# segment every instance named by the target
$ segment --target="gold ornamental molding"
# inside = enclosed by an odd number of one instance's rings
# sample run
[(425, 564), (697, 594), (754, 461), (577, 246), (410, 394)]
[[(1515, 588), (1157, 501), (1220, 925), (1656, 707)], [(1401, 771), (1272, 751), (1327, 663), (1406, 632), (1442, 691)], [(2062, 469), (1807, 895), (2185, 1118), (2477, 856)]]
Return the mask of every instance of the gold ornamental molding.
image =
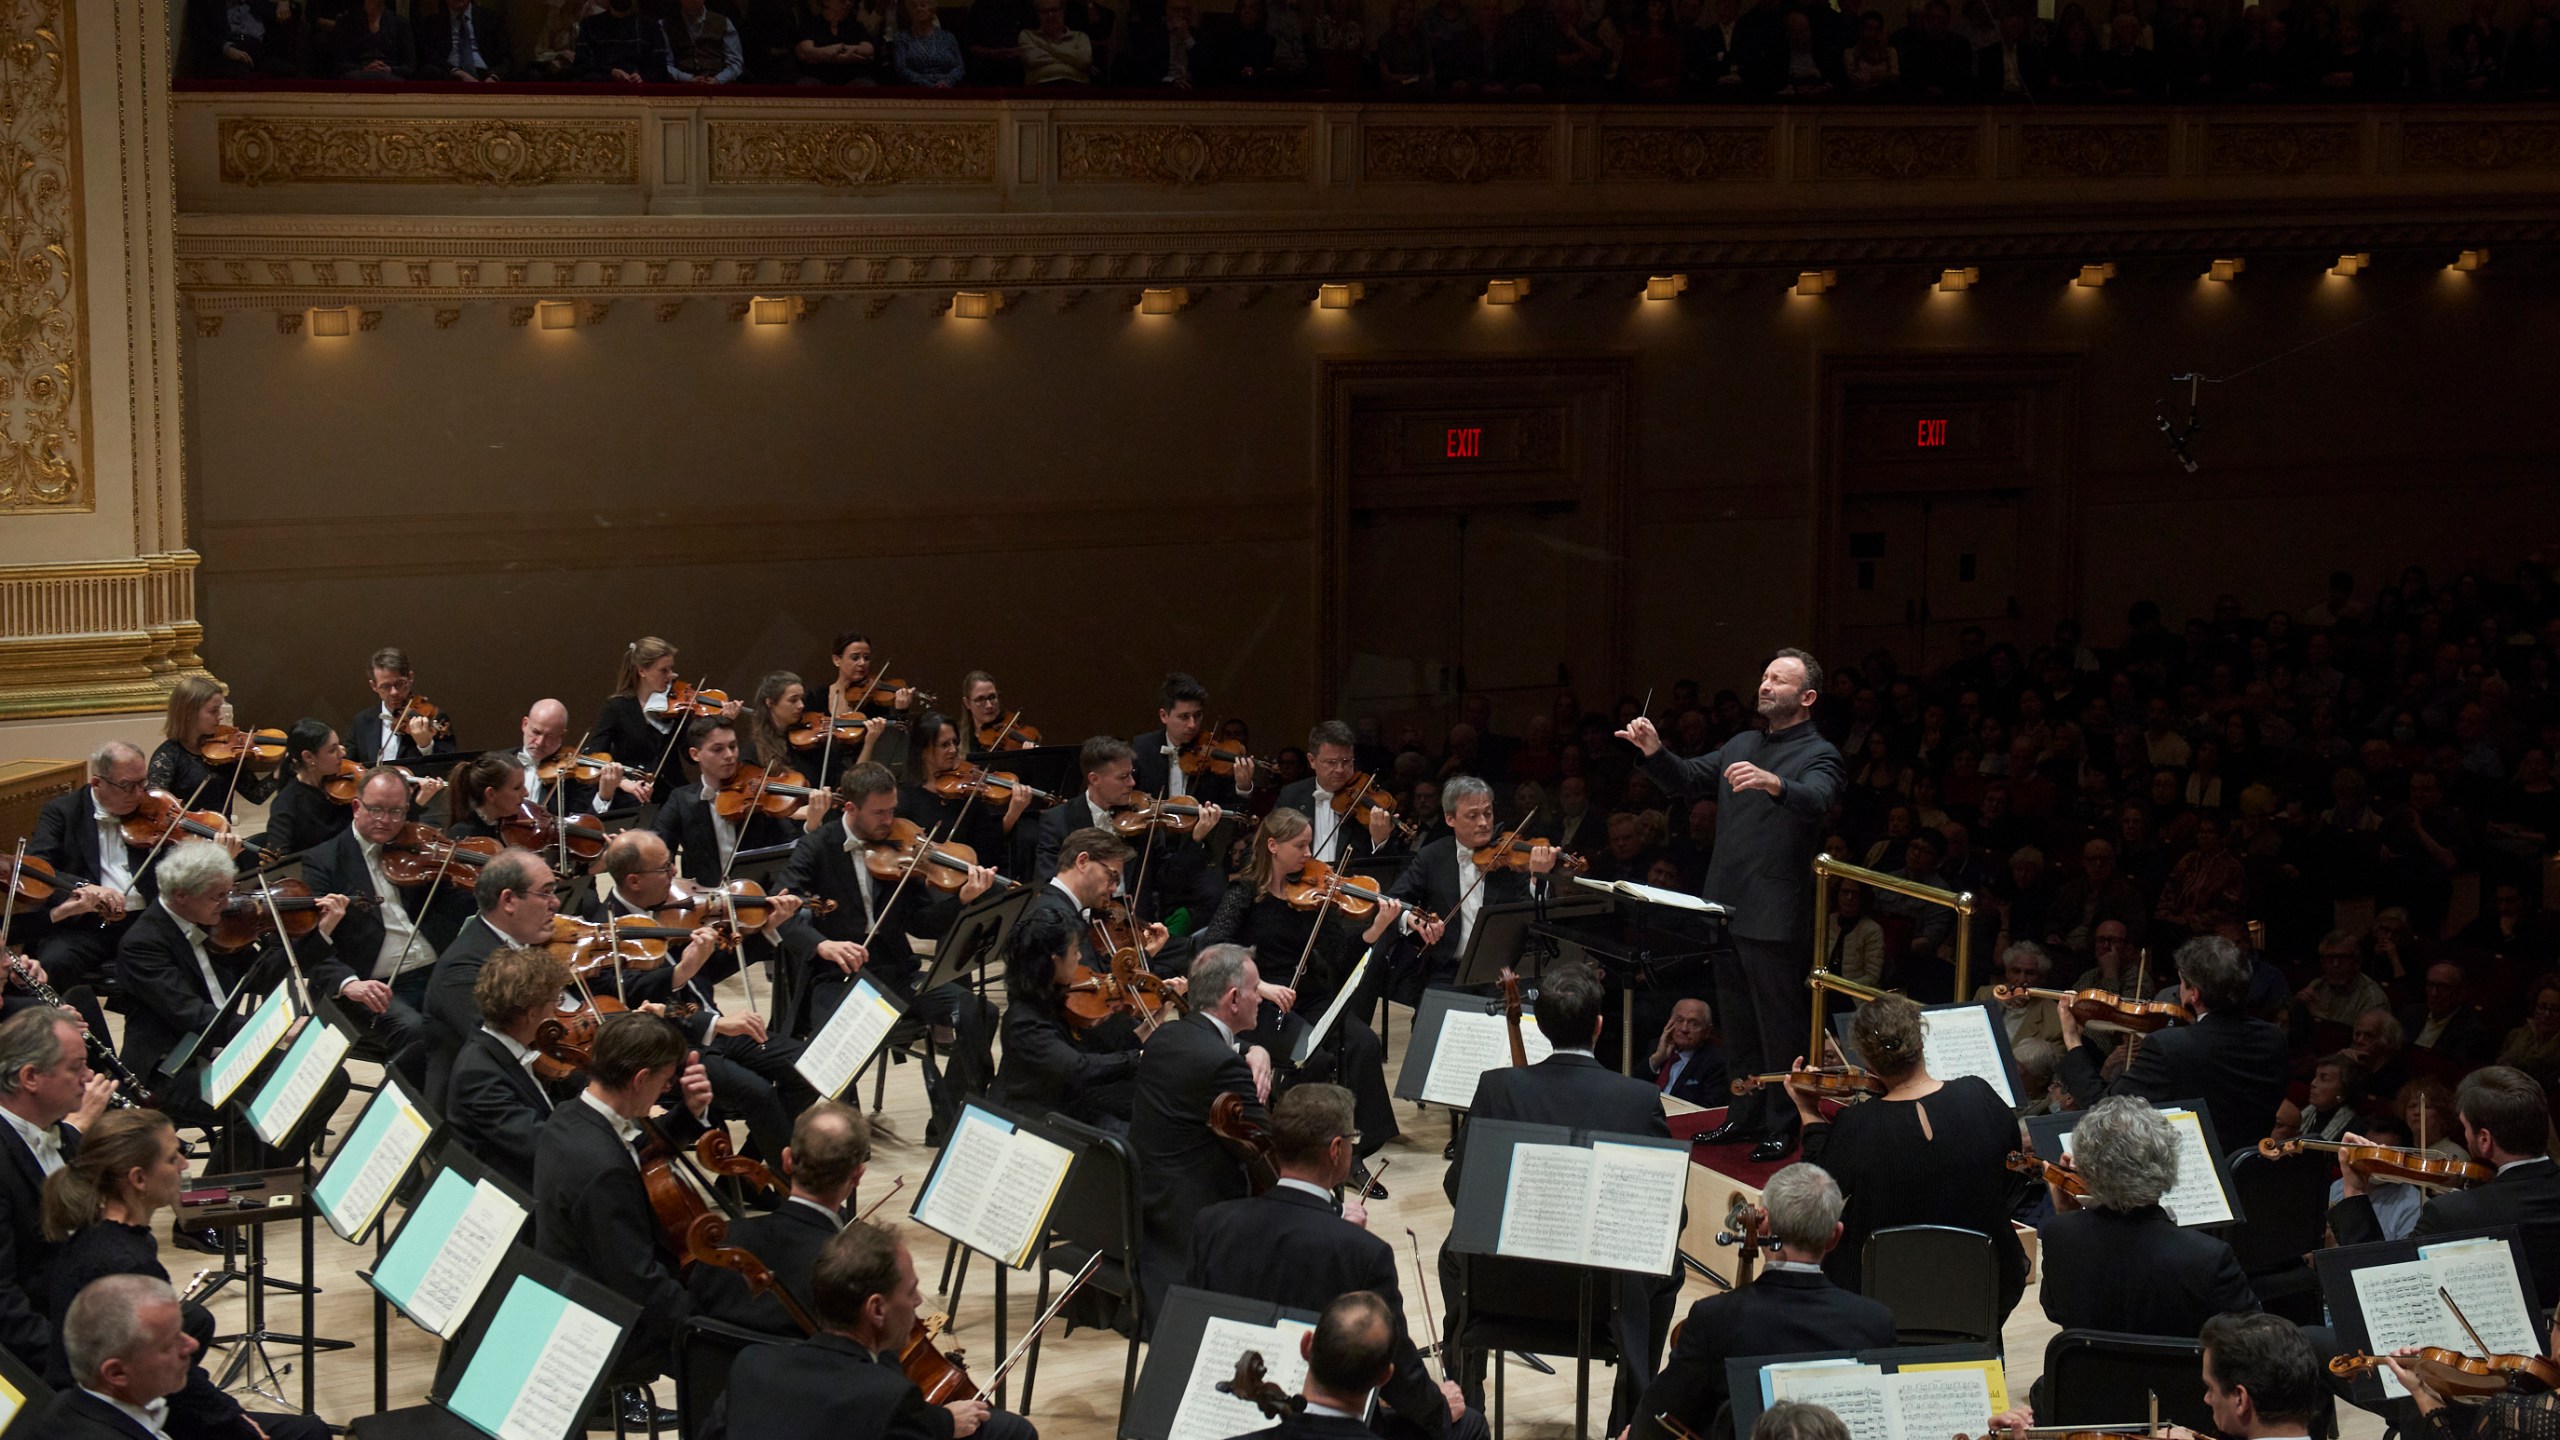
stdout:
[(508, 187), (577, 184), (636, 184), (640, 128), (637, 119), (355, 118), (247, 116), (223, 118), (218, 131), (222, 180), (243, 185), (386, 183)]
[(1758, 126), (1603, 125), (1600, 135), (1600, 178), (1605, 181), (1693, 182), (1723, 180), (1771, 180), (1775, 175), (1771, 128)]
[(869, 122), (713, 119), (709, 121), (709, 180), (717, 185), (816, 185), (837, 189), (904, 184), (985, 184), (993, 182), (997, 127), (994, 122)]
[(2168, 175), (2174, 135), (2168, 123), (2152, 125), (2031, 124), (2024, 127), (2020, 140), (2020, 174), (2030, 178), (2108, 178)]
[(1551, 181), (1552, 127), (1513, 125), (1370, 126), (1364, 133), (1362, 176), (1365, 180), (1454, 184)]
[(1102, 124), (1062, 123), (1057, 130), (1060, 180), (1071, 183), (1135, 182), (1182, 186), (1245, 182), (1305, 182), (1310, 179), (1308, 127), (1302, 124)]
[(171, 684), (179, 675), (204, 673), (197, 649), (203, 634), (194, 614), (193, 573), (200, 561), (193, 552), (173, 552), (125, 560), (0, 567), (0, 719), (147, 712), (164, 705)]
[(2352, 123), (2214, 123), (2208, 124), (2206, 169), (2209, 173), (2272, 176), (2354, 173), (2361, 159), (2360, 126)]
[(1821, 133), (1819, 168), (1825, 178), (1857, 178), (1903, 182), (1978, 178), (1981, 128), (1971, 125), (1961, 127), (1826, 127)]
[(85, 289), (81, 268), (86, 258), (81, 228), (76, 65), (71, 6), (62, 0), (0, 0), (6, 43), (0, 50), (0, 146), (8, 155), (9, 183), (0, 189), (0, 512), (82, 513), (95, 509), (89, 444)]
[(2402, 128), (2401, 166), (2404, 171), (2419, 173), (2479, 171), (2548, 171), (2560, 169), (2560, 123), (2409, 123)]

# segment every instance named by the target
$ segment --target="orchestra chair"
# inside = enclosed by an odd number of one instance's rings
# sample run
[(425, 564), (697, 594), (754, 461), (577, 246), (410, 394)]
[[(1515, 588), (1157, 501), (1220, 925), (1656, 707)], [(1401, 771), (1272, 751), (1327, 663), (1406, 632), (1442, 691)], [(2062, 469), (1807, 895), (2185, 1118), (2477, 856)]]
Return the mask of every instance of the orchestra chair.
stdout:
[(1881, 1229), (1867, 1238), (1862, 1255), (1863, 1290), (1867, 1297), (1884, 1303), (1894, 1316), (1898, 1342), (1904, 1346), (2001, 1343), (1997, 1266), (1990, 1238), (1976, 1231), (1940, 1225), (1910, 1225)]
[(2336, 1168), (2329, 1155), (2308, 1153), (2272, 1160), (2251, 1147), (2232, 1151), (2226, 1162), (2232, 1190), (2245, 1221), (2223, 1231), (2263, 1308), (2302, 1325), (2321, 1324), (2324, 1307), (2317, 1276), (2301, 1259), (2322, 1247), (2327, 1222), (2328, 1190)]
[(2089, 1425), (2143, 1422), (2149, 1416), (2150, 1397), (2158, 1396), (2160, 1420), (2211, 1433), (2213, 1420), (2203, 1392), (2201, 1343), (2197, 1340), (2082, 1329), (2064, 1329), (2047, 1342), (2041, 1391), (2045, 1401), (2036, 1414), (2039, 1424)]
[[(1129, 1337), (1118, 1413), (1127, 1413), (1138, 1374), (1142, 1334), (1147, 1330), (1141, 1264), (1143, 1218), (1139, 1199), (1137, 1162), (1126, 1138), (1051, 1112), (1045, 1122), (1081, 1148), (1061, 1191), (1034, 1264), (1039, 1277), (1036, 1312), (1047, 1311), (1053, 1274), (1074, 1275), (1097, 1253), (1105, 1257), (1082, 1293), (1107, 1295), (1119, 1303), (1117, 1326)], [(1036, 1335), (1026, 1361), (1019, 1414), (1030, 1414), (1043, 1337)]]
[(675, 1376), (679, 1434), (689, 1437), (701, 1434), (715, 1406), (727, 1389), (730, 1373), (739, 1355), (748, 1347), (760, 1344), (799, 1345), (801, 1340), (765, 1334), (705, 1316), (693, 1316), (684, 1321), (677, 1334)]
[[(1504, 1434), (1507, 1366), (1511, 1355), (1543, 1356), (1575, 1361), (1583, 1343), (1578, 1334), (1583, 1270), (1577, 1267), (1480, 1254), (1460, 1254), (1460, 1310), (1451, 1316), (1447, 1342), (1461, 1352), (1492, 1351), (1491, 1429), (1496, 1438)], [(1621, 1364), (1614, 1323), (1615, 1271), (1592, 1270), (1587, 1357), (1594, 1366)], [(1483, 1307), (1477, 1296), (1500, 1296), (1505, 1308), (1497, 1312)], [(1603, 1410), (1609, 1409), (1608, 1393), (1603, 1391), (1593, 1397)]]

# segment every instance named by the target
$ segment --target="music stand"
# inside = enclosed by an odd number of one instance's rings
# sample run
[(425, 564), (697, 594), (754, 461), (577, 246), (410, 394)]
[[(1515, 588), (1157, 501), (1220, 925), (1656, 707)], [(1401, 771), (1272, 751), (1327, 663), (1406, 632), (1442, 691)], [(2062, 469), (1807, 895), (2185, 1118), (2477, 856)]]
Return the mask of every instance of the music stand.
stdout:
[(972, 738), (969, 757), (973, 763), (986, 762), (986, 768), (1013, 773), (1023, 784), (1070, 801), (1082, 790), (1081, 746), (1045, 745), (1003, 752), (998, 756), (974, 747), (974, 728), (962, 717), (962, 730)]
[(55, 1394), (51, 1387), (12, 1352), (0, 1347), (0, 1412), (0, 1440), (43, 1440), (48, 1428), (43, 1424)]
[[(586, 1417), (608, 1388), (631, 1328), (641, 1317), (641, 1306), (520, 1244), (513, 1247), (455, 1340), (443, 1349), (426, 1404), (357, 1418), (349, 1432), (360, 1440), (472, 1440), (499, 1433), (498, 1425), (465, 1418), (469, 1414), (492, 1417), (503, 1397), (531, 1392), (534, 1368), (546, 1347), (527, 1343), (526, 1327), (575, 1308), (609, 1324), (614, 1334), (584, 1391), (555, 1409), (567, 1412), (565, 1428), (540, 1440), (580, 1440)], [(519, 1283), (528, 1287), (518, 1299)]]
[(994, 888), (961, 911), (936, 947), (932, 966), (917, 988), (918, 996), (974, 970), (981, 995), (986, 982), (984, 962), (998, 953), (1013, 924), (1027, 907), (1039, 887), (1019, 882), (1009, 888)]
[(1589, 891), (1553, 892), (1544, 900), (1489, 903), (1481, 908), (1452, 984), (1462, 989), (1479, 989), (1494, 986), (1506, 965), (1526, 981), (1543, 974), (1558, 954), (1551, 946), (1532, 951), (1527, 944), (1539, 923), (1607, 916), (1613, 912), (1613, 897)]
[[(2030, 1143), (2045, 1159), (2058, 1159), (2063, 1152), (2063, 1137), (2075, 1128), (2086, 1112), (2075, 1111), (2030, 1117), (2024, 1122)], [(2158, 1111), (2183, 1110), (2195, 1114), (2207, 1156), (2224, 1158), (2229, 1152), (2223, 1147), (2210, 1115), (2201, 1100), (2184, 1100), (2152, 1103)], [(2232, 1218), (2229, 1222), (2216, 1222), (2216, 1226), (2245, 1224), (2246, 1216), (2241, 1200), (2232, 1182), (2228, 1165), (2218, 1162), (2210, 1168)]]
[(1138, 1381), (1116, 1433), (1120, 1440), (1170, 1440), (1210, 1321), (1223, 1320), (1264, 1327), (1292, 1321), (1313, 1328), (1321, 1319), (1317, 1313), (1280, 1306), (1264, 1301), (1206, 1291), (1178, 1284), (1168, 1288)]
[(1990, 1361), (1997, 1366), (2002, 1361), (1998, 1345), (1986, 1344), (1881, 1347), (1862, 1351), (1824, 1351), (1789, 1354), (1730, 1357), (1725, 1361), (1735, 1435), (1748, 1435), (1765, 1408), (1762, 1402), (1762, 1370), (1771, 1365), (1827, 1360), (1853, 1360), (1858, 1363), (1879, 1366), (1886, 1374), (1897, 1373), (1908, 1367)]
[[(373, 1267), (356, 1273), (373, 1290), (375, 1411), (388, 1410), (388, 1318), (395, 1305), (390, 1287), (406, 1282), (408, 1269), (415, 1264), (421, 1277), (435, 1262), (423, 1253), (431, 1244), (440, 1256), (452, 1239), (455, 1200), (468, 1209), (469, 1197), (438, 1192), (438, 1187), (453, 1183), (475, 1190), (482, 1183), (490, 1184), (531, 1215), (532, 1198), (511, 1182), (483, 1166), (457, 1139), (446, 1142), (424, 1189), (395, 1229), (384, 1222), (374, 1227), (375, 1254)], [(443, 1329), (457, 1330), (480, 1295), (476, 1291), (465, 1304), (463, 1314), (452, 1316), (444, 1327), (431, 1326), (401, 1305), (402, 1316), (443, 1339)], [(518, 1236), (509, 1235), (504, 1243), (511, 1244)]]
[[(967, 1259), (972, 1254), (987, 1253), (994, 1268), (994, 1299), (995, 1353), (1003, 1354), (1008, 1321), (1006, 1275), (1010, 1268), (1031, 1262), (1049, 1228), (1049, 1218), (1086, 1146), (1078, 1139), (985, 1098), (970, 1098), (944, 1147), (936, 1154), (910, 1210), (910, 1219), (960, 1245), (961, 1267), (952, 1294), (965, 1282)], [(1067, 1152), (1069, 1158), (1030, 1229), (1029, 1240), (1021, 1254), (1000, 1255), (979, 1250), (978, 1246), (924, 1217), (923, 1210), (937, 1198), (952, 1156), (961, 1148), (961, 1128), (982, 1122), (973, 1118), (972, 1111), (1016, 1134), (1029, 1135)], [(1000, 1408), (1006, 1388), (1000, 1380), (993, 1397)]]
[[(2353, 1275), (2358, 1270), (2417, 1259), (2421, 1250), (2464, 1240), (2494, 1238), (2507, 1243), (2527, 1315), (2542, 1314), (2524, 1243), (2516, 1225), (2452, 1230), (2409, 1238), (2315, 1251), (2311, 1258), (2332, 1320), (2341, 1353), (2372, 1353), (2371, 1336)], [(2389, 1402), (2376, 1372), (2368, 1370), (2357, 1375), (2349, 1384), (2349, 1400), (2363, 1409), (2376, 1410)]]

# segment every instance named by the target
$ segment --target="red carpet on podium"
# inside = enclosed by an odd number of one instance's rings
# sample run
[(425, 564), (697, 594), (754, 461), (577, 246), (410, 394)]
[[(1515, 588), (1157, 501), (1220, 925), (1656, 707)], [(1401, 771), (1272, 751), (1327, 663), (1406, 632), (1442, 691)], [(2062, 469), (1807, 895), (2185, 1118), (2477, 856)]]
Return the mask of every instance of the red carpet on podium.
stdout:
[[(1764, 1187), (1769, 1178), (1795, 1158), (1794, 1153), (1776, 1163), (1755, 1162), (1748, 1157), (1753, 1141), (1745, 1141), (1693, 1148), (1693, 1162), (1757, 1189)], [(1669, 1117), (1667, 1123), (1672, 1136), (1684, 1140), (1722, 1124), (1727, 1113), (1722, 1107), (1697, 1113)]]

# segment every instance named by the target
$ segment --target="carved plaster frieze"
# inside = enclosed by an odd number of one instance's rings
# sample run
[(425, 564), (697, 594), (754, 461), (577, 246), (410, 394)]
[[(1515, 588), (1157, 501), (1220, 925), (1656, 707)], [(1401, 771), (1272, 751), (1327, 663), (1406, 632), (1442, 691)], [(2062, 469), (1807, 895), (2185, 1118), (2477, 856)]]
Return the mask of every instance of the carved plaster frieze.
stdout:
[(1363, 131), (1362, 178), (1371, 181), (1471, 184), (1490, 182), (1539, 182), (1553, 179), (1553, 129), (1542, 125), (1373, 125)]
[(0, 145), (8, 154), (9, 183), (0, 189), (0, 512), (75, 512), (95, 508), (88, 453), (88, 373), (80, 202), (83, 180), (75, 171), (70, 137), (78, 125), (71, 7), (62, 0), (0, 0)]
[(2286, 176), (2319, 173), (2352, 173), (2358, 168), (2360, 157), (2359, 125), (2351, 123), (2227, 123), (2216, 121), (2206, 127), (2206, 168), (2209, 173)]
[(1604, 125), (1600, 137), (1600, 178), (1605, 181), (1661, 181), (1768, 180), (1774, 178), (1773, 129), (1765, 126)]
[(2020, 138), (2020, 174), (2029, 178), (2108, 178), (2161, 176), (2169, 174), (2173, 135), (2169, 124), (2148, 125), (2031, 124), (2024, 127)]
[(640, 125), (638, 119), (566, 119), (298, 117), (278, 116), (223, 116), (218, 131), (222, 181), (242, 185), (399, 183), (511, 187), (568, 184), (637, 184)]
[(1907, 182), (1975, 178), (1979, 173), (1982, 132), (1978, 126), (1839, 127), (1825, 127), (1820, 133), (1819, 162), (1823, 178), (1851, 178)]
[(990, 184), (994, 179), (997, 128), (994, 122), (739, 120), (709, 120), (710, 183), (717, 185), (810, 185), (849, 188), (903, 184)]
[(1067, 123), (1058, 126), (1059, 179), (1068, 183), (1133, 182), (1184, 186), (1247, 182), (1306, 182), (1310, 177), (1309, 129), (1303, 124), (1101, 124)]
[(2560, 169), (2560, 124), (2475, 122), (2453, 123), (2412, 122), (2402, 127), (2401, 170), (2413, 173), (2508, 171), (2547, 171)]

